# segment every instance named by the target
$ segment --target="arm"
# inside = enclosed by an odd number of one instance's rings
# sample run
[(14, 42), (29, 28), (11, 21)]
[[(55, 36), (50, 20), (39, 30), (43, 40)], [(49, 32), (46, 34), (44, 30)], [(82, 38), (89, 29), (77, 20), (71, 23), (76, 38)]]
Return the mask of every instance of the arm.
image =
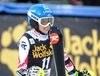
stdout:
[[(19, 55), (18, 55), (18, 69), (17, 69), (17, 74), (18, 74), (18, 76), (20, 76), (19, 74), (24, 74), (27, 68), (27, 64), (28, 64), (28, 52), (29, 52), (29, 49), (30, 49), (29, 42), (28, 42), (28, 39), (24, 36), (20, 40), (18, 44), (18, 47), (19, 47)], [(22, 75), (21, 76), (22, 76)]]
[(64, 56), (65, 64), (65, 69), (69, 72), (67, 73), (71, 76), (87, 76), (91, 75), (92, 76), (96, 76), (95, 73), (89, 70), (83, 70), (82, 72), (77, 70), (73, 63), (69, 57), (66, 52), (64, 52)]
[(72, 75), (77, 71), (73, 63), (66, 52), (64, 52), (64, 58), (65, 64), (65, 68), (68, 72), (69, 75)]

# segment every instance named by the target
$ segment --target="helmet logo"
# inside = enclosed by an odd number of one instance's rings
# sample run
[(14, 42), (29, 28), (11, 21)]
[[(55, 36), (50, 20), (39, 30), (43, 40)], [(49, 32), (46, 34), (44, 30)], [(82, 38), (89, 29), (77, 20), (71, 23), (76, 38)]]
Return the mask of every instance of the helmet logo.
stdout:
[(38, 20), (36, 17), (31, 14), (31, 17), (36, 20)]
[(34, 20), (37, 21), (38, 20), (38, 16), (37, 18), (33, 13), (32, 15), (31, 11), (27, 11), (29, 12), (27, 13), (29, 17), (30, 17)]
[(48, 7), (44, 5), (43, 8), (45, 9), (44, 12), (45, 14), (46, 12), (49, 13), (47, 12), (51, 13), (52, 12)]
[(58, 43), (60, 38), (58, 34), (57, 33), (53, 33), (51, 34), (50, 35), (50, 40), (52, 44), (57, 44)]
[(48, 7), (44, 5), (44, 7), (43, 5), (44, 9), (50, 9)]

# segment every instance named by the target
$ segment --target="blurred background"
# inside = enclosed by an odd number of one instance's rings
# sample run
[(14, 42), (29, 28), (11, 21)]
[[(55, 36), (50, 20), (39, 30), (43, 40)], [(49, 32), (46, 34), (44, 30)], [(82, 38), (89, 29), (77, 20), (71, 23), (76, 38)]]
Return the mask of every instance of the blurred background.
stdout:
[[(47, 4), (52, 10), (54, 14), (55, 18), (55, 25), (53, 26), (57, 26), (61, 28), (64, 36), (64, 48), (65, 50), (69, 55), (73, 61), (77, 69), (81, 70), (87, 69), (95, 72), (97, 76), (100, 76), (100, 69), (99, 71), (100, 65), (100, 24), (100, 0), (0, 0), (0, 76), (16, 76), (16, 71), (18, 63), (18, 50), (17, 43), (20, 38), (26, 30), (27, 25), (27, 11), (31, 6), (35, 4), (42, 3)], [(56, 76), (54, 64), (54, 62), (52, 62), (52, 69), (51, 76)]]

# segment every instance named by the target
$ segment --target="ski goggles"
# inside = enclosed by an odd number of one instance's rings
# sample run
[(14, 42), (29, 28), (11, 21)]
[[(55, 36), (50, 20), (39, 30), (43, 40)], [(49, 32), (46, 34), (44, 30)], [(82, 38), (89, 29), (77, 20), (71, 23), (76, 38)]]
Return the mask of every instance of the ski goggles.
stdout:
[(54, 17), (45, 17), (39, 18), (34, 15), (29, 11), (28, 12), (28, 16), (29, 16), (34, 20), (38, 22), (41, 26), (46, 27), (49, 25), (52, 27), (54, 24)]
[(54, 22), (54, 17), (42, 17), (44, 18), (39, 18), (38, 21), (39, 24), (44, 27), (47, 27), (48, 25), (53, 26)]

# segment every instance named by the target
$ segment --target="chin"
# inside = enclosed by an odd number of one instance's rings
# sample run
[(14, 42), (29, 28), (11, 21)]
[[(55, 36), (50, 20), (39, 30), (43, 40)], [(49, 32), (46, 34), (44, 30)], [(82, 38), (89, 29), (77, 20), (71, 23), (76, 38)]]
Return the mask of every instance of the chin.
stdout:
[(47, 33), (49, 32), (45, 33), (43, 34), (49, 34)]
[(44, 34), (48, 34), (48, 32), (44, 32)]

